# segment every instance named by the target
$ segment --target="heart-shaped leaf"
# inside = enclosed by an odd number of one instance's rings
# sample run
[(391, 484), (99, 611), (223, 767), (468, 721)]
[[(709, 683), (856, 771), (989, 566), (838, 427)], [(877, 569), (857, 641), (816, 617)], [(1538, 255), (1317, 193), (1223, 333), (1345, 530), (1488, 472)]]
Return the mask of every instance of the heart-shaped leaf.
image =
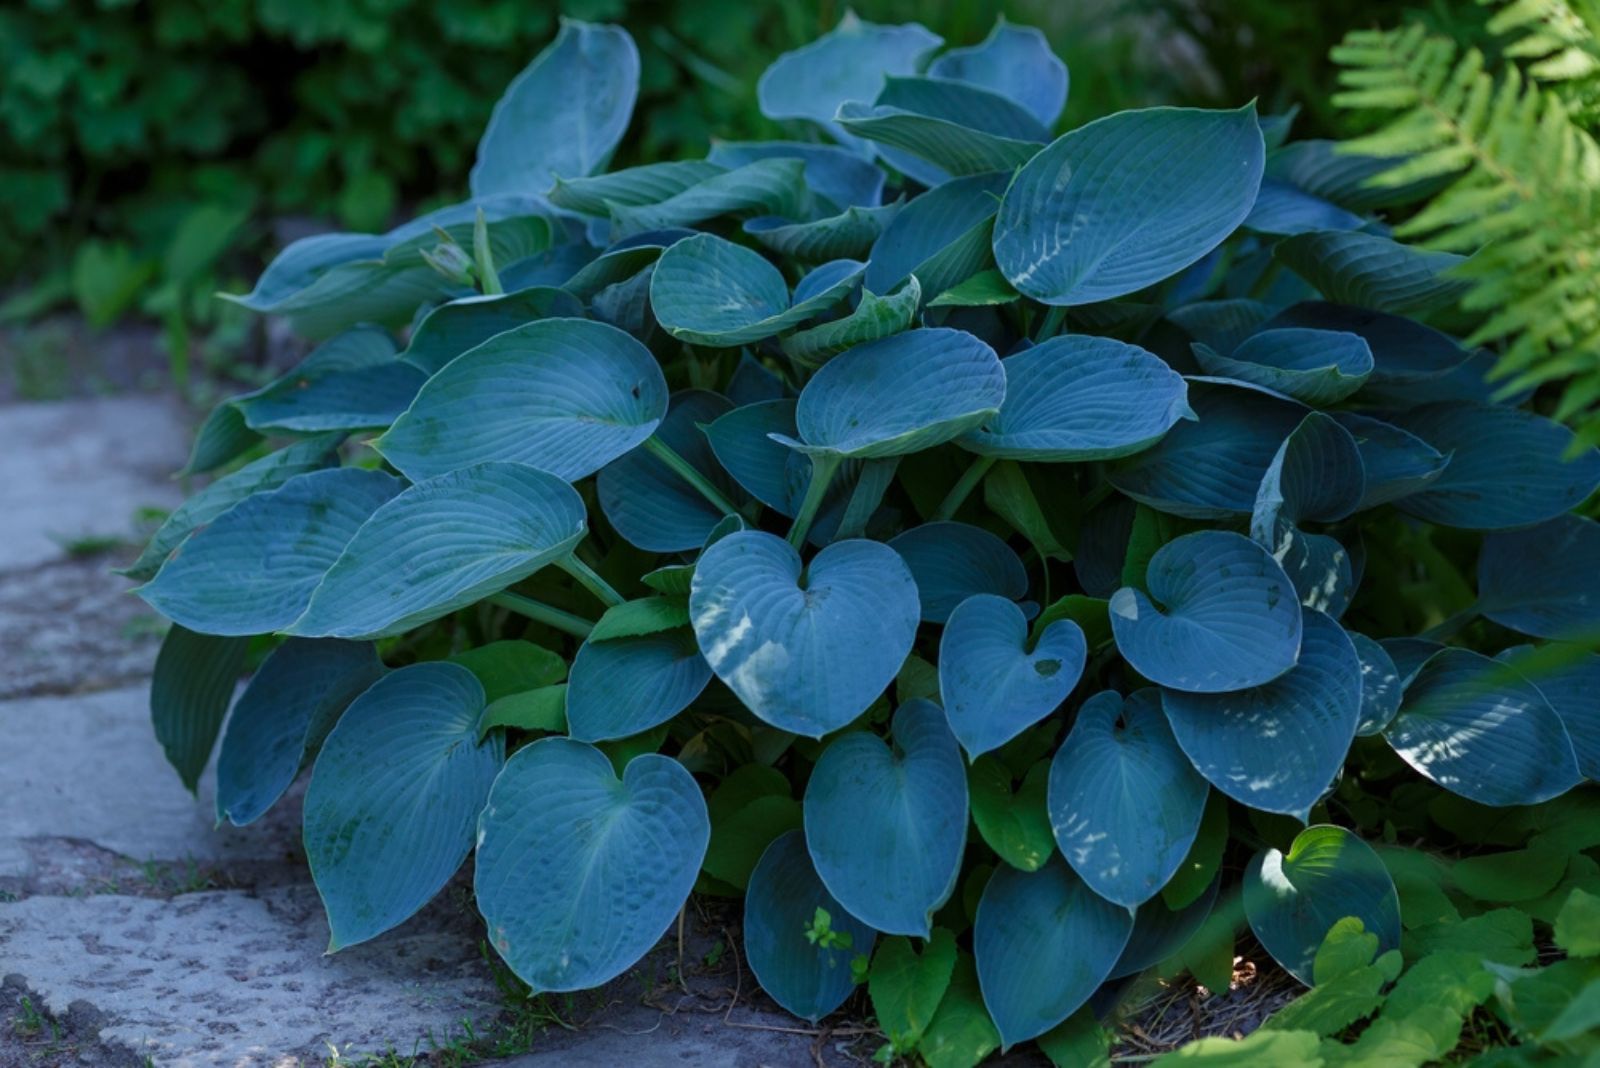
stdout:
[(1497, 530), (1533, 525), (1568, 512), (1600, 486), (1600, 450), (1590, 447), (1569, 458), (1575, 437), (1568, 428), (1523, 409), (1487, 404), (1447, 403), (1432, 405), (1393, 416), (1392, 421), (1451, 458), (1447, 467), (1426, 489), (1402, 498), (1397, 505), (1409, 514), (1434, 523), (1474, 530)]
[[(577, 491), (559, 478), (521, 463), (487, 462), (457, 470), (420, 482), (379, 507), (354, 535), (312, 595), (305, 612), (289, 630), (302, 636), (366, 638), (399, 633), (493, 594), (569, 554), (586, 532), (586, 512)], [(419, 541), (420, 529), (428, 529), (433, 536)]]
[(475, 196), (506, 192), (544, 194), (558, 178), (587, 175), (603, 167), (627, 127), (638, 90), (639, 54), (629, 34), (621, 28), (563, 19), (557, 38), (524, 69), (501, 97), (478, 146), (470, 183)]
[(729, 773), (711, 794), (707, 803), (712, 825), (711, 838), (704, 864), (705, 873), (738, 891), (746, 889), (755, 866), (771, 842), (785, 832), (800, 829), (802, 825), (801, 804), (792, 797), (792, 787), (785, 776), (773, 768), (759, 764), (747, 764)]
[(1360, 508), (1369, 509), (1419, 491), (1437, 479), (1451, 459), (1417, 437), (1388, 423), (1352, 412), (1329, 413), (1352, 435), (1359, 450), (1365, 474), (1365, 489)]
[(1157, 895), (1185, 859), (1198, 831), (1209, 786), (1195, 771), (1173, 737), (1156, 691), (1146, 688), (1125, 699), (1113, 691), (1102, 691), (1081, 704), (1070, 734), (1052, 759), (1048, 800), (1054, 837), (1068, 863), (1095, 892), (1112, 902), (1134, 909)]
[(1361, 663), (1362, 683), (1361, 715), (1357, 730), (1358, 735), (1369, 736), (1380, 733), (1393, 718), (1400, 708), (1403, 690), (1400, 673), (1389, 653), (1381, 644), (1364, 634), (1354, 631), (1347, 631)]
[(847, 457), (881, 458), (921, 451), (953, 439), (995, 415), (1006, 394), (1005, 374), (992, 348), (969, 333), (947, 328), (915, 329), (854, 348), (828, 361), (809, 381), (800, 396), (796, 417), (799, 434), (806, 447)]
[(1196, 359), (1207, 374), (1243, 381), (1277, 391), (1311, 406), (1332, 405), (1358, 391), (1372, 373), (1375, 362), (1366, 340), (1354, 333), (1303, 328), (1267, 329), (1249, 336), (1227, 355), (1198, 342), (1193, 346)]
[(696, 699), (711, 679), (711, 670), (686, 627), (654, 633), (596, 641), (593, 636), (580, 647), (572, 665), (566, 700), (566, 714), (571, 737), (593, 743), (636, 735), (666, 722)]
[(925, 700), (912, 700), (898, 709), (893, 722), (893, 748), (871, 733), (856, 730), (838, 736), (821, 755), (807, 785), (803, 810), (807, 846), (820, 879), (853, 916), (881, 932), (930, 937), (932, 916), (955, 888), (966, 840), (967, 812), (966, 774), (960, 751), (939, 706)]
[(1133, 925), (1133, 913), (1096, 895), (1060, 857), (1054, 857), (1041, 870), (1027, 874), (1007, 866), (996, 871), (984, 889), (975, 920), (973, 942), (983, 999), (1006, 1047), (1045, 1033), (1082, 1006), (1110, 973), (1128, 941)]
[(1027, 573), (1020, 558), (1001, 538), (982, 528), (953, 521), (937, 521), (910, 528), (887, 542), (904, 560), (916, 582), (921, 602), (921, 617), (924, 622), (945, 623), (959, 603), (978, 593), (992, 594), (1014, 601), (1026, 596), (1028, 589)]
[(1088, 652), (1082, 628), (1066, 618), (1049, 624), (1035, 642), (1030, 640), (1026, 618), (1015, 603), (993, 594), (977, 594), (964, 600), (951, 614), (940, 642), (939, 666), (940, 690), (952, 729), (971, 758), (997, 748), (1057, 709), (1080, 679)]
[[(803, 832), (796, 830), (779, 836), (767, 848), (751, 875), (745, 901), (744, 950), (760, 987), (789, 1013), (814, 1022), (838, 1009), (854, 989), (851, 961), (858, 954), (870, 955), (877, 932), (850, 915), (828, 891), (814, 869)], [(826, 913), (832, 938), (812, 938), (819, 910)]]
[(954, 938), (947, 929), (935, 929), (919, 955), (907, 937), (890, 937), (880, 942), (872, 959), (867, 988), (880, 1026), (896, 1048), (914, 1049), (934, 1016), (950, 984), (958, 953)]
[(1600, 523), (1579, 516), (1564, 515), (1525, 530), (1492, 534), (1484, 539), (1478, 562), (1479, 610), (1491, 620), (1524, 634), (1555, 640), (1580, 637), (1600, 628)]
[(1182, 536), (1166, 544), (1152, 556), (1146, 572), (1146, 592), (1129, 586), (1118, 590), (1110, 599), (1111, 622), (1117, 646), (1132, 667), (1147, 678), (1168, 688), (1201, 694), (1234, 691), (1266, 683), (1294, 667), (1301, 646), (1301, 611), (1291, 581), (1267, 551), (1247, 538), (1226, 531), (1203, 531)]
[(307, 754), (315, 751), (349, 703), (378, 679), (384, 669), (372, 644), (324, 640), (291, 639), (270, 653), (237, 701), (224, 734), (217, 765), (216, 813), (219, 822), (225, 818), (236, 826), (249, 825), (271, 808), (296, 777)]
[(646, 440), (666, 414), (668, 399), (665, 381), (653, 355), (637, 340), (616, 327), (581, 319), (543, 319), (497, 335), (451, 362), (427, 382), (408, 411), (373, 445), (414, 482), (484, 461), (497, 460), (527, 463), (570, 481), (583, 478)]
[(441, 305), (430, 312), (417, 326), (400, 358), (430, 375), (435, 374), (456, 357), (496, 335), (537, 319), (582, 317), (582, 302), (564, 290), (547, 286), (533, 286), (505, 294), (469, 296)]
[(1162, 701), (1177, 741), (1196, 769), (1221, 791), (1255, 809), (1289, 815), (1305, 821), (1311, 807), (1329, 787), (1342, 766), (1362, 714), (1362, 665), (1353, 645), (1339, 625), (1321, 613), (1306, 608), (1298, 662), (1287, 674), (1253, 688), (1223, 693), (1164, 692)]
[(1142, 451), (1161, 439), (1176, 422), (1193, 414), (1188, 407), (1186, 382), (1160, 359), (1141, 348), (1108, 338), (1072, 335), (1056, 337), (1002, 360), (1006, 381), (1005, 401), (996, 416), (961, 438), (963, 447), (983, 455), (1044, 462), (1078, 462), (1111, 459)]
[[(682, 552), (700, 548), (713, 528), (724, 518), (724, 512), (653, 453), (639, 448), (616, 459), (601, 470), (596, 481), (597, 497), (609, 523), (632, 545), (650, 552)], [(735, 484), (721, 468), (701, 427), (731, 411), (731, 403), (717, 394), (701, 390), (688, 390), (673, 395), (667, 415), (654, 435), (720, 491), (731, 498), (739, 495)]]
[(1000, 18), (995, 23), (989, 35), (977, 45), (949, 50), (937, 57), (928, 69), (929, 76), (966, 82), (997, 92), (1022, 106), (1045, 127), (1053, 126), (1067, 100), (1069, 79), (1067, 67), (1054, 53), (1044, 35), (1037, 28), (1013, 25)]
[(468, 669), (440, 661), (404, 667), (382, 678), (352, 702), (330, 734), (315, 763), (304, 806), (304, 844), (311, 870), (330, 922), (330, 951), (371, 939), (410, 918), (448, 882), (472, 849), (474, 827), (491, 785), (505, 761), (503, 734), (495, 732), (479, 743), (476, 727), (485, 703), (482, 687)]
[(1312, 984), (1314, 959), (1329, 930), (1343, 917), (1356, 916), (1369, 934), (1377, 936), (1380, 953), (1400, 947), (1400, 906), (1395, 886), (1385, 866), (1370, 846), (1342, 827), (1320, 824), (1298, 833), (1287, 855), (1273, 848), (1255, 856), (1247, 869), (1243, 886), (1244, 909), (1252, 931), (1277, 962), (1308, 986)]
[(190, 537), (152, 580), (136, 592), (162, 614), (192, 630), (207, 634), (248, 635), (283, 630), (301, 616), (327, 570), (339, 559), (349, 541), (376, 509), (401, 491), (402, 482), (384, 473), (350, 468), (338, 468), (299, 475), (273, 491), (250, 496)]
[(474, 887), (492, 946), (513, 970), (537, 992), (579, 990), (602, 985), (634, 964), (664, 935), (688, 897), (706, 851), (711, 829), (700, 787), (680, 763), (652, 752), (632, 758), (619, 780), (610, 760), (594, 746), (550, 736), (519, 749), (493, 784), (479, 822)]
[(999, 756), (988, 754), (971, 762), (968, 775), (969, 797), (975, 825), (984, 840), (1006, 864), (1024, 871), (1037, 871), (1054, 852), (1047, 800), (1049, 762), (1041, 760), (1033, 765), (1013, 792), (1012, 772)]
[(1264, 146), (1253, 103), (1235, 111), (1165, 108), (1124, 111), (1082, 126), (1053, 142), (1020, 169), (1007, 192), (995, 224), (994, 251), (997, 263), (1011, 284), (1027, 296), (1051, 305), (1086, 305), (1131, 293), (1175, 274), (1212, 250), (1244, 220), (1253, 205), (1264, 167)]
[(900, 556), (883, 544), (862, 540), (838, 541), (819, 552), (807, 566), (787, 541), (761, 531), (745, 531), (722, 538), (703, 552), (696, 567), (690, 594), (691, 619), (702, 653), (718, 677), (762, 720), (785, 731), (816, 738), (846, 725), (869, 706), (895, 677), (912, 646), (921, 610), (915, 583)]
[(1564, 793), (1582, 779), (1572, 742), (1562, 721), (1538, 688), (1513, 667), (1465, 649), (1451, 648), (1435, 652), (1406, 683), (1402, 708), (1382, 733), (1398, 755), (1425, 777), (1448, 790), (1483, 804), (1497, 806), (1536, 804)]

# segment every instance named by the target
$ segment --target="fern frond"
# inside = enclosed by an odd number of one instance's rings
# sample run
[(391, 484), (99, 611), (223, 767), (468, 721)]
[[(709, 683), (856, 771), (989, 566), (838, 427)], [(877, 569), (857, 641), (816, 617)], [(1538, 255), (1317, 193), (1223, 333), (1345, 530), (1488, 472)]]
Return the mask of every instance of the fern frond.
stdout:
[[(1503, 6), (1487, 23), (1490, 33), (1514, 37), (1504, 50), (1509, 57), (1527, 62), (1528, 73), (1536, 80), (1548, 83), (1563, 83), (1569, 103), (1578, 104), (1577, 110), (1590, 113), (1600, 101), (1600, 0), (1516, 0)], [(1499, 4), (1504, 0), (1479, 0), (1479, 4)]]

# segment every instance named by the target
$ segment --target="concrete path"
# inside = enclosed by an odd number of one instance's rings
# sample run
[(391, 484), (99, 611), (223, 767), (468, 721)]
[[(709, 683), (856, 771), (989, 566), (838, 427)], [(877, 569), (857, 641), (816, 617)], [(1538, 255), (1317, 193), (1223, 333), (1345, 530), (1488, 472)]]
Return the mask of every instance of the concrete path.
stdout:
[(128, 397), (0, 406), (0, 819), (0, 1068), (66, 1065), (280, 1068), (363, 1064), (367, 1055), (395, 1051), (401, 1064), (497, 1064), (533, 1068), (672, 1065), (734, 1068), (856, 1063), (861, 1037), (817, 1035), (759, 1000), (728, 949), (734, 918), (695, 915), (680, 946), (671, 938), (637, 969), (594, 994), (508, 1001), (486, 956), (466, 872), (405, 927), (373, 942), (326, 957), (327, 927), (299, 848), (298, 789), (257, 825), (214, 829), (210, 774), (195, 799), (183, 789), (151, 735), (145, 688), (162, 626), (108, 569), (129, 554), (103, 551), (113, 540), (134, 538), (136, 510), (176, 504), (175, 472), (189, 447), (189, 417), (159, 397)]

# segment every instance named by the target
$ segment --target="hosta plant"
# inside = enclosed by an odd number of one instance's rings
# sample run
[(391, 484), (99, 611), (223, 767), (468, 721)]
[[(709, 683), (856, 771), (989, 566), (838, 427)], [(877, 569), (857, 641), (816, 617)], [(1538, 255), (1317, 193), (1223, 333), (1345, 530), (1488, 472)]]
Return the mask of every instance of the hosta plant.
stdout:
[[(471, 200), (383, 234), (327, 234), (288, 246), (241, 302), (320, 342), (293, 372), (220, 406), (202, 427), (189, 470), (219, 475), (172, 516), (131, 571), (173, 625), (156, 667), (154, 727), (191, 788), (217, 742), (217, 815), (240, 825), (262, 816), (308, 765), (303, 841), (337, 949), (382, 935), (414, 914), (473, 856), (474, 888), (492, 947), (534, 991), (590, 989), (626, 971), (669, 929), (691, 893), (743, 899), (743, 952), (765, 992), (813, 1022), (840, 1009), (860, 981), (893, 1053), (958, 1065), (1035, 1037), (1065, 1064), (1133, 976), (1177, 965), (1225, 986), (1236, 921), (1308, 985), (1329, 930), (1348, 920), (1379, 955), (1399, 947), (1410, 877), (1364, 839), (1429, 838), (1424, 809), (1543, 812), (1600, 770), (1600, 658), (1575, 643), (1600, 625), (1600, 527), (1580, 512), (1600, 478), (1600, 459), (1524, 397), (1494, 400), (1490, 353), (1465, 347), (1428, 317), (1454, 301), (1453, 258), (1392, 240), (1376, 161), (1337, 154), (1254, 109), (1125, 111), (1054, 136), (1069, 77), (1037, 32), (1001, 23), (981, 45), (950, 50), (920, 25), (877, 26), (849, 16), (825, 38), (777, 59), (759, 85), (760, 104), (792, 140), (713, 144), (704, 158), (606, 172), (638, 87), (636, 52), (623, 30), (572, 22), (509, 88), (480, 144)], [(251, 642), (266, 657), (226, 717)]]

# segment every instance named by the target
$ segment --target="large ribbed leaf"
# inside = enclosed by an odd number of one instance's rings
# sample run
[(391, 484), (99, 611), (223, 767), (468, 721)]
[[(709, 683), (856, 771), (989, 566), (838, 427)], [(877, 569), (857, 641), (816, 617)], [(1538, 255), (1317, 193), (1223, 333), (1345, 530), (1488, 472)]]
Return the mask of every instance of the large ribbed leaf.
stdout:
[(707, 158), (710, 162), (732, 169), (762, 159), (797, 159), (803, 161), (805, 182), (812, 192), (836, 208), (874, 207), (880, 204), (886, 177), (883, 171), (857, 153), (834, 145), (796, 141), (734, 142), (714, 141)]
[(888, 293), (910, 276), (916, 275), (926, 295), (933, 296), (977, 273), (991, 257), (989, 227), (1008, 183), (1006, 174), (977, 175), (948, 182), (912, 200), (892, 221), (872, 249), (864, 281), (866, 288), (875, 293)]
[(304, 847), (330, 923), (330, 952), (374, 937), (402, 923), (423, 906), (448, 882), (472, 849), (477, 816), (505, 759), (503, 732), (492, 732), (480, 744), (476, 724), (485, 704), (483, 688), (468, 669), (439, 661), (412, 665), (383, 677), (353, 702), (331, 732), (316, 761), (304, 806)]
[(649, 350), (625, 332), (600, 323), (576, 319), (546, 319), (504, 332), (464, 354), (430, 379), (408, 411), (374, 445), (389, 461), (415, 481), (492, 459), (528, 463), (570, 481), (585, 477), (649, 438), (667, 411), (668, 395), (660, 367)]
[(449, 302), (434, 309), (418, 324), (400, 358), (432, 376), (457, 356), (496, 335), (538, 319), (561, 317), (582, 317), (582, 303), (568, 291), (547, 286), (533, 286), (514, 292), (489, 296), (474, 295)]
[(1600, 450), (1590, 447), (1569, 459), (1574, 436), (1568, 428), (1525, 410), (1488, 404), (1444, 403), (1398, 414), (1390, 420), (1451, 458), (1447, 467), (1425, 490), (1402, 498), (1397, 506), (1412, 515), (1439, 524), (1478, 530), (1508, 529), (1543, 522), (1572, 509), (1600, 485)]
[(736, 347), (771, 337), (803, 322), (844, 299), (855, 280), (848, 276), (817, 295), (791, 304), (788, 286), (778, 268), (757, 252), (707, 233), (673, 244), (658, 260), (650, 284), (650, 302), (658, 323), (669, 333), (682, 341), (715, 347)]
[(243, 637), (221, 637), (192, 631), (174, 623), (165, 636), (153, 670), (150, 691), (150, 710), (155, 737), (186, 788), (193, 794), (211, 754), (236, 689), (249, 642)]
[[(838, 1009), (854, 989), (851, 961), (858, 953), (870, 956), (877, 932), (849, 914), (829, 892), (813, 868), (802, 831), (794, 830), (779, 836), (768, 846), (751, 875), (746, 896), (743, 928), (745, 953), (760, 987), (788, 1012), (814, 1022)], [(847, 945), (823, 944), (806, 936), (819, 908), (828, 914), (831, 930), (849, 936)]]
[(890, 76), (872, 103), (851, 100), (841, 105), (835, 120), (853, 135), (908, 152), (934, 165), (940, 178), (1014, 170), (1038, 152), (1049, 138), (1049, 130), (1025, 109), (1004, 96), (964, 82), (940, 78)]
[(251, 496), (190, 537), (150, 583), (138, 588), (139, 595), (164, 615), (193, 630), (213, 634), (248, 635), (283, 630), (301, 616), (325, 573), (339, 558), (350, 540), (376, 509), (401, 491), (402, 482), (384, 473), (345, 467), (298, 475), (276, 490)]
[[(725, 514), (650, 451), (639, 448), (613, 461), (600, 471), (596, 481), (598, 500), (609, 522), (628, 543), (650, 552), (674, 552), (698, 549)], [(737, 496), (735, 484), (720, 467), (701, 428), (729, 412), (732, 405), (720, 395), (701, 390), (690, 390), (675, 394), (655, 436), (726, 495)]]
[(427, 375), (412, 364), (396, 359), (394, 342), (386, 332), (370, 327), (357, 327), (345, 331), (318, 346), (291, 371), (263, 387), (235, 399), (233, 403), (252, 430), (304, 433), (386, 427), (411, 403)]
[(1252, 931), (1277, 962), (1307, 985), (1313, 984), (1313, 962), (1333, 924), (1350, 915), (1360, 919), (1366, 932), (1377, 937), (1380, 952), (1400, 948), (1400, 902), (1391, 876), (1373, 849), (1345, 828), (1320, 824), (1299, 832), (1287, 854), (1273, 848), (1254, 856), (1246, 872), (1243, 889), (1244, 910)]
[(584, 642), (573, 661), (566, 697), (566, 715), (571, 737), (584, 741), (595, 742), (637, 735), (665, 723), (695, 700), (709, 683), (712, 673), (688, 628)]
[(1067, 98), (1069, 80), (1067, 66), (1052, 52), (1045, 36), (1037, 28), (1011, 25), (1002, 16), (996, 22), (989, 35), (978, 45), (947, 51), (934, 60), (927, 72), (933, 77), (959, 80), (983, 87), (1008, 98), (1026, 109), (1044, 127), (1052, 126), (1060, 115)]
[(993, 416), (1006, 396), (1005, 374), (993, 349), (970, 333), (947, 328), (928, 328), (909, 331), (853, 348), (831, 360), (809, 380), (800, 397), (796, 417), (800, 439), (812, 450), (848, 457), (881, 458), (921, 451), (953, 439)]
[(1274, 246), (1273, 256), (1305, 279), (1331, 301), (1399, 314), (1418, 315), (1456, 302), (1470, 284), (1452, 273), (1466, 258), (1457, 254), (1412, 248), (1381, 235), (1340, 228), (1304, 233), (1284, 239)]
[(717, 541), (703, 552), (695, 568), (690, 597), (691, 620), (703, 654), (719, 678), (762, 720), (781, 729), (816, 738), (844, 726), (866, 709), (895, 677), (910, 650), (921, 613), (915, 583), (900, 556), (884, 544), (850, 539), (827, 546), (806, 565), (786, 540), (758, 531), (743, 531)]
[(1350, 332), (1281, 327), (1253, 334), (1226, 355), (1200, 342), (1194, 345), (1195, 358), (1207, 374), (1229, 378), (1268, 388), (1313, 406), (1333, 405), (1358, 390), (1373, 372), (1374, 360), (1366, 340)]
[(1028, 576), (1020, 558), (1001, 538), (985, 529), (960, 522), (937, 521), (910, 528), (887, 542), (905, 561), (917, 585), (921, 601), (923, 621), (943, 624), (960, 603), (975, 594), (987, 593), (1018, 601), (1028, 592)]
[(1466, 649), (1450, 648), (1434, 653), (1406, 684), (1401, 710), (1382, 732), (1388, 743), (1419, 773), (1446, 789), (1482, 804), (1500, 806), (1537, 804), (1576, 786), (1581, 776), (1572, 742), (1560, 717), (1537, 687), (1513, 668)]
[(974, 925), (973, 944), (984, 1002), (1006, 1046), (1044, 1034), (1081, 1007), (1109, 974), (1130, 937), (1133, 913), (1098, 896), (1057, 856), (1037, 872), (1026, 873), (1004, 865), (996, 871), (983, 890)]
[(1035, 641), (1030, 638), (1026, 619), (1020, 607), (1003, 597), (981, 592), (962, 601), (948, 619), (939, 647), (939, 679), (941, 696), (953, 731), (971, 758), (997, 748), (1054, 711), (1067, 697), (1082, 675), (1087, 653), (1084, 633), (1077, 623), (1065, 618), (1049, 623)]
[(1361, 505), (1365, 491), (1365, 473), (1362, 458), (1352, 435), (1341, 424), (1322, 412), (1310, 412), (1279, 448), (1261, 481), (1251, 519), (1251, 536), (1263, 545), (1273, 546), (1278, 521), (1299, 524), (1307, 521), (1325, 523), (1346, 518)]
[(995, 223), (994, 250), (997, 263), (1012, 285), (1027, 296), (1051, 305), (1082, 305), (1125, 295), (1172, 276), (1212, 250), (1244, 220), (1254, 202), (1264, 165), (1264, 146), (1253, 104), (1234, 111), (1161, 108), (1122, 112), (1085, 125), (1061, 137), (1027, 163), (1011, 183)]
[(1525, 530), (1492, 534), (1484, 539), (1478, 562), (1479, 611), (1495, 622), (1525, 634), (1548, 639), (1575, 638), (1592, 635), (1600, 626), (1600, 523), (1579, 516), (1564, 515)]
[(804, 162), (796, 159), (771, 158), (756, 161), (728, 172), (712, 176), (659, 203), (629, 207), (613, 206), (612, 215), (616, 236), (625, 238), (678, 227), (692, 227), (712, 219), (727, 215), (743, 218), (768, 215), (799, 217), (809, 214), (812, 198), (804, 180)]
[(1147, 678), (1169, 688), (1196, 693), (1235, 691), (1271, 681), (1294, 667), (1301, 648), (1301, 611), (1293, 586), (1281, 567), (1264, 548), (1235, 533), (1203, 530), (1168, 542), (1151, 557), (1146, 572), (1146, 590), (1123, 586), (1110, 599), (1111, 622), (1117, 646), (1132, 667)]
[(798, 331), (782, 339), (780, 343), (784, 354), (803, 366), (814, 367), (850, 348), (899, 333), (912, 325), (922, 300), (921, 284), (913, 275), (893, 293), (883, 297), (863, 289), (858, 303), (849, 315)]
[(803, 809), (807, 848), (823, 884), (851, 915), (879, 931), (928, 938), (933, 914), (954, 890), (965, 846), (968, 817), (965, 765), (941, 708), (925, 699), (903, 703), (893, 719), (892, 746), (866, 731), (845, 732), (833, 741), (819, 758), (806, 787)]
[(1252, 512), (1260, 482), (1285, 437), (1299, 424), (1307, 410), (1299, 404), (1244, 387), (1216, 382), (1190, 381), (1187, 399), (1198, 420), (1178, 422), (1154, 447), (1110, 466), (1106, 477), (1122, 493), (1161, 511), (1190, 518), (1217, 519)]
[(1287, 182), (1269, 176), (1263, 178), (1255, 203), (1242, 225), (1246, 228), (1262, 233), (1278, 235), (1289, 235), (1320, 231), (1359, 229), (1366, 224), (1366, 220), (1323, 198), (1307, 192)]
[(1294, 816), (1302, 821), (1339, 773), (1362, 716), (1362, 665), (1354, 647), (1342, 628), (1321, 612), (1306, 609), (1298, 662), (1288, 673), (1262, 685), (1226, 693), (1164, 692), (1162, 702), (1177, 741), (1197, 770), (1218, 789), (1252, 808)]
[(610, 760), (593, 746), (553, 736), (519, 749), (495, 781), (479, 821), (474, 881), (477, 903), (495, 950), (535, 992), (579, 990), (599, 986), (629, 968), (662, 937), (688, 897), (706, 852), (711, 827), (700, 788), (681, 763), (651, 752), (632, 758), (619, 780)]
[(1355, 333), (1366, 340), (1373, 357), (1373, 370), (1361, 393), (1363, 400), (1403, 407), (1452, 398), (1450, 383), (1468, 365), (1473, 355), (1447, 335), (1403, 316), (1345, 305), (1313, 301), (1298, 303), (1275, 315), (1264, 328), (1305, 328)]
[(1046, 462), (1078, 462), (1116, 458), (1138, 452), (1156, 443), (1179, 420), (1191, 415), (1187, 400), (1187, 383), (1165, 363), (1144, 349), (1108, 338), (1072, 335), (1056, 337), (1003, 360), (1007, 394), (998, 414), (959, 440), (963, 447), (987, 456)]
[(1048, 796), (1052, 832), (1064, 856), (1081, 878), (1101, 897), (1133, 909), (1157, 895), (1184, 860), (1198, 832), (1208, 790), (1207, 781), (1197, 774), (1176, 742), (1163, 712), (1159, 692), (1146, 688), (1125, 699), (1114, 691), (1102, 691), (1081, 704), (1071, 732), (1052, 760)]
[(762, 216), (747, 221), (742, 228), (765, 247), (778, 254), (792, 257), (804, 263), (817, 263), (843, 258), (864, 259), (880, 235), (902, 208), (903, 198), (890, 204), (876, 207), (853, 206), (836, 215), (808, 222), (797, 222), (777, 216)]
[(772, 433), (791, 438), (798, 433), (795, 417), (797, 400), (779, 399), (745, 405), (716, 419), (706, 427), (705, 434), (717, 459), (741, 487), (763, 503), (785, 515), (792, 516), (800, 504), (811, 466), (806, 458), (769, 437)]
[(607, 216), (614, 206), (631, 207), (662, 202), (708, 179), (725, 172), (728, 168), (710, 160), (686, 160), (650, 163), (590, 177), (558, 177), (548, 196), (552, 203), (567, 210), (595, 216)]
[(480, 142), (471, 176), (471, 189), (476, 196), (507, 192), (545, 194), (558, 178), (588, 175), (603, 167), (626, 129), (638, 91), (639, 55), (630, 35), (621, 28), (563, 19), (557, 37), (511, 83), (497, 104)]
[(303, 614), (288, 630), (310, 637), (372, 638), (399, 633), (480, 600), (567, 556), (586, 532), (585, 508), (575, 489), (554, 476), (523, 464), (492, 462), (466, 467), (416, 484), (375, 510), (353, 537), (317, 587)]
[(264, 661), (235, 705), (224, 734), (217, 766), (216, 814), (219, 822), (225, 819), (237, 826), (245, 826), (264, 815), (294, 780), (308, 752), (314, 751), (349, 703), (378, 679), (384, 669), (372, 644), (327, 640), (289, 639)]
[(1186, 333), (1193, 341), (1202, 343), (1219, 352), (1230, 353), (1271, 318), (1274, 308), (1260, 301), (1243, 298), (1199, 301), (1176, 308), (1167, 313), (1166, 318)]
[(1357, 730), (1358, 735), (1369, 736), (1380, 733), (1398, 712), (1402, 698), (1402, 679), (1394, 660), (1384, 646), (1366, 635), (1353, 631), (1347, 631), (1360, 660), (1362, 677), (1361, 700), (1361, 715)]
[[(1585, 653), (1558, 665), (1527, 665), (1526, 673), (1561, 719), (1569, 734), (1581, 773), (1588, 779), (1600, 781), (1600, 703), (1595, 699), (1600, 690), (1600, 654)], [(1523, 655), (1531, 655), (1525, 647), (1508, 650), (1496, 657), (1515, 666)]]
[(1396, 500), (1422, 489), (1438, 478), (1450, 461), (1449, 457), (1414, 435), (1383, 421), (1355, 413), (1342, 411), (1330, 413), (1353, 437), (1360, 453), (1365, 476), (1365, 488), (1360, 507), (1366, 509)]
[(1150, 899), (1137, 909), (1130, 937), (1108, 979), (1115, 979), (1134, 974), (1162, 963), (1184, 948), (1197, 933), (1210, 915), (1216, 903), (1222, 879), (1219, 875), (1200, 888), (1194, 898), (1175, 908), (1169, 905), (1164, 894)]

